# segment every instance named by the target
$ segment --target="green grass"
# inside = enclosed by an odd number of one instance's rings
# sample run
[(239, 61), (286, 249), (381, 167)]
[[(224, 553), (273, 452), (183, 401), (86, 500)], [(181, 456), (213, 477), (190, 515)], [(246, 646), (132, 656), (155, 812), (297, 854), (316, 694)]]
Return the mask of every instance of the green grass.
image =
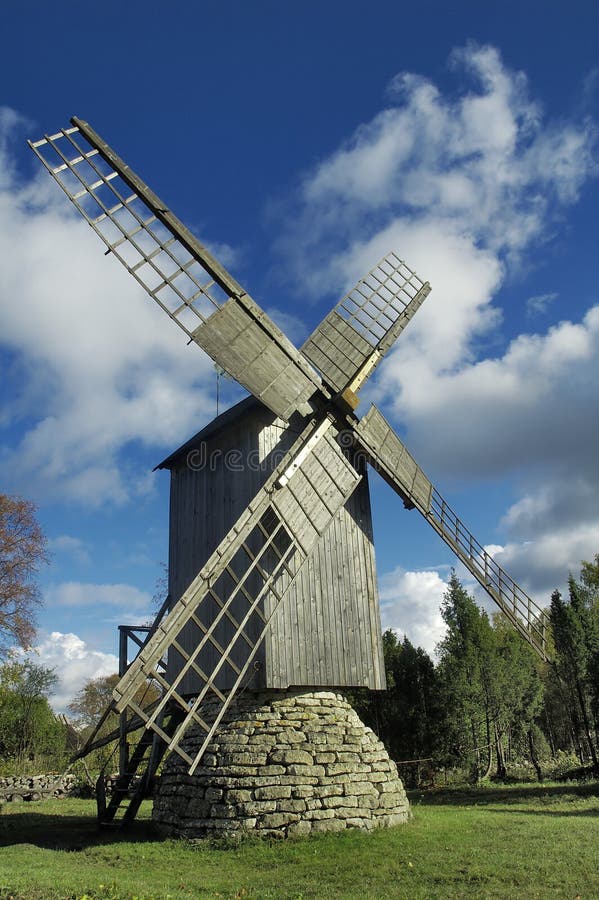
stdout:
[(0, 814), (0, 897), (31, 898), (254, 898), (367, 898), (527, 897), (599, 898), (599, 784), (588, 785), (517, 786), (474, 790), (449, 790), (412, 796), (414, 818), (406, 826), (369, 833), (351, 831), (283, 842), (249, 841), (238, 846), (158, 840), (151, 830), (149, 804), (142, 806), (141, 816), (128, 833), (96, 830), (92, 801), (72, 800), (6, 804)]

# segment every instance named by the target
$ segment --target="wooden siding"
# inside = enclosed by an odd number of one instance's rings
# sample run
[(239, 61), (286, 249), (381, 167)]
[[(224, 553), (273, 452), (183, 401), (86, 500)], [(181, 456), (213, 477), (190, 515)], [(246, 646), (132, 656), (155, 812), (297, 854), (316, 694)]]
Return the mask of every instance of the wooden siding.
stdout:
[[(287, 688), (292, 685), (385, 688), (384, 671), (368, 485), (365, 476), (318, 542), (316, 549), (274, 617), (272, 626), (258, 656), (259, 667), (251, 679), (251, 687)], [(201, 447), (193, 448), (171, 462), (171, 506), (169, 588), (174, 601), (180, 597), (218, 543), (250, 501), (298, 433), (295, 428), (288, 426), (258, 403), (225, 428), (209, 436)], [(197, 625), (187, 625), (180, 639), (183, 646), (190, 649), (199, 636)], [(203, 668), (212, 668), (218, 659), (216, 648), (208, 646), (201, 660)], [(233, 672), (225, 666), (218, 686), (223, 690), (231, 686)], [(218, 630), (218, 640), (225, 646), (232, 627), (223, 623)], [(194, 693), (195, 679), (191, 675), (182, 683), (183, 693)], [(181, 657), (171, 650), (168, 666), (178, 669)], [(241, 598), (232, 613), (244, 614), (244, 602)], [(226, 590), (226, 575), (220, 587)]]

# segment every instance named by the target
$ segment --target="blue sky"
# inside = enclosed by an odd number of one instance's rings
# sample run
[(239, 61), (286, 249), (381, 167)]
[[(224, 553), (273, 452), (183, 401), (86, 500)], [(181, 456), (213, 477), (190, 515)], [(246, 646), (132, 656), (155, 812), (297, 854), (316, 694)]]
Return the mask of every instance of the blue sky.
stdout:
[[(61, 708), (83, 679), (115, 670), (116, 624), (146, 620), (167, 550), (168, 476), (151, 468), (215, 415), (215, 375), (210, 361), (182, 338), (112, 259), (42, 171), (24, 141), (66, 126), (72, 114), (88, 120), (299, 343), (343, 292), (391, 248), (433, 284), (432, 293), (365, 392), (391, 419), (437, 487), (502, 564), (541, 602), (599, 548), (598, 381), (599, 310), (597, 237), (599, 80), (599, 11), (593, 2), (420, 3), (417, 9), (390, 2), (203, 2), (51, 5), (25, 1), (3, 9), (0, 114), (0, 490), (33, 498), (52, 550), (52, 564), (41, 575), (44, 600), (37, 651), (63, 678), (54, 703)], [(453, 558), (432, 532), (373, 475), (372, 484), (383, 621), (430, 650), (440, 635), (438, 605)], [(231, 403), (243, 394), (224, 382), (224, 401)]]

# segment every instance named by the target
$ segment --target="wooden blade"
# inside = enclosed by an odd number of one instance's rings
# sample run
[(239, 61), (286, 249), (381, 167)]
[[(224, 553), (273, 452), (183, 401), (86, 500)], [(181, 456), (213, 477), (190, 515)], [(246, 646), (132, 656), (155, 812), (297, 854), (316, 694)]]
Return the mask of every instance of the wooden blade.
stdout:
[(86, 122), (73, 117), (73, 127), (29, 144), (43, 164), (108, 248), (171, 319), (224, 369), (286, 421), (297, 409), (307, 414), (309, 398), (319, 389), (328, 396), (318, 375), (303, 356), (227, 271), (130, 168)]
[[(185, 760), (193, 772), (230, 702), (251, 673), (250, 669), (275, 614), (319, 538), (359, 482), (360, 476), (342, 452), (336, 439), (337, 429), (331, 418), (326, 417), (318, 424), (311, 422), (176, 604), (141, 651), (115, 689), (114, 700), (118, 711), (128, 708)], [(149, 681), (157, 683), (164, 692), (160, 701), (150, 714), (135, 702), (136, 691)], [(174, 736), (164, 734), (159, 717), (168, 704), (179, 706), (185, 715)], [(191, 724), (204, 735), (199, 750), (192, 755), (182, 746), (183, 737)], [(180, 663), (179, 670), (167, 678), (160, 672), (160, 663), (166, 653), (175, 653)], [(215, 721), (209, 724), (202, 717), (202, 703), (215, 698), (220, 702), (220, 709)], [(191, 672), (200, 686), (193, 701), (179, 692), (182, 681)], [(218, 662), (211, 671), (204, 671), (202, 664), (203, 651), (210, 643), (218, 650)], [(235, 674), (232, 690), (225, 694), (219, 687), (219, 672), (226, 667)], [(198, 629), (198, 639), (189, 650), (181, 631), (191, 622)]]
[(437, 491), (378, 409), (374, 405), (355, 427), (355, 434), (359, 445), (367, 460), (402, 498), (406, 506), (417, 509), (448, 545), (512, 623), (543, 659), (547, 658), (546, 636), (549, 624), (546, 612), (529, 597), (473, 536)]
[(336, 393), (343, 393), (348, 387), (356, 391), (377, 366), (418, 309), (430, 291), (430, 284), (422, 280), (392, 251), (385, 257), (341, 299), (307, 340), (301, 349), (305, 356), (320, 372), (326, 384)]

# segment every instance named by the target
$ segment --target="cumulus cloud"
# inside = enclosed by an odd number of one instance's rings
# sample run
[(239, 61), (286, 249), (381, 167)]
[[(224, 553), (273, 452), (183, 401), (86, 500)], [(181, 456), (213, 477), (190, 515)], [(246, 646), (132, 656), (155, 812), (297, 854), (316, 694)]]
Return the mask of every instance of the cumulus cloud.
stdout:
[(550, 219), (560, 205), (574, 202), (594, 166), (593, 153), (595, 134), (593, 122), (546, 124), (540, 106), (531, 98), (525, 75), (506, 69), (495, 47), (469, 45), (453, 53), (452, 62), (461, 85), (457, 96), (443, 95), (431, 81), (410, 73), (398, 73), (390, 87), (390, 105), (358, 128), (342, 146), (306, 175), (290, 231), (282, 241), (282, 247), (296, 263), (302, 288), (311, 287), (315, 292), (356, 278), (352, 260), (380, 234), (403, 230), (399, 226), (429, 226), (415, 242), (421, 250), (398, 243), (400, 251), (440, 287), (442, 283), (436, 277), (434, 231), (471, 238), (474, 258), (478, 247), (515, 261), (532, 240), (543, 238)]
[(60, 535), (48, 539), (47, 546), (51, 554), (58, 555), (65, 555), (82, 564), (86, 564), (90, 562), (90, 558), (89, 547), (82, 539), (68, 535)]
[[(544, 334), (524, 334), (512, 341), (501, 357), (484, 359), (467, 364), (454, 371), (436, 372), (424, 360), (418, 368), (415, 377), (410, 377), (399, 354), (387, 362), (383, 389), (396, 399), (398, 387), (402, 396), (395, 400), (395, 410), (409, 426), (411, 446), (425, 455), (429, 464), (438, 472), (456, 474), (468, 472), (482, 476), (527, 467), (551, 466), (557, 469), (572, 468), (578, 473), (596, 471), (596, 449), (599, 438), (599, 422), (595, 413), (599, 370), (599, 306), (594, 306), (579, 323), (564, 321), (552, 327)], [(432, 431), (439, 440), (429, 440)]]
[(423, 648), (431, 654), (444, 633), (445, 628), (440, 612), (440, 606), (447, 584), (438, 571), (431, 570), (419, 571), (408, 571), (398, 566), (393, 571), (382, 576), (380, 580), (381, 620), (383, 629), (391, 628), (403, 637), (405, 635), (415, 645)]
[(55, 711), (69, 715), (68, 705), (88, 679), (103, 677), (118, 672), (118, 659), (115, 655), (94, 650), (74, 633), (63, 633), (56, 631), (44, 636), (34, 650), (38, 663), (53, 669), (60, 680), (49, 702)]
[(526, 301), (526, 309), (527, 315), (532, 316), (545, 314), (548, 310), (551, 304), (557, 300), (558, 295), (555, 291), (537, 295), (529, 297)]
[(125, 611), (137, 610), (148, 611), (151, 604), (151, 595), (129, 584), (98, 584), (75, 581), (69, 581), (47, 588), (44, 593), (47, 604), (65, 607), (76, 607), (97, 606), (104, 604), (114, 607), (121, 607)]
[(152, 488), (152, 478), (141, 476), (127, 464), (127, 447), (134, 443), (144, 446), (171, 446), (201, 425), (212, 411), (214, 374), (209, 359), (195, 347), (187, 349), (182, 336), (130, 277), (117, 260), (102, 253), (102, 245), (42, 169), (30, 180), (19, 179), (9, 148), (16, 133), (20, 138), (25, 126), (16, 113), (5, 109), (0, 119), (0, 250), (4, 274), (0, 288), (0, 340), (11, 361), (6, 374), (9, 398), (1, 424), (6, 429), (1, 454), (4, 477), (19, 489), (26, 484), (28, 494), (59, 496), (96, 506), (106, 502), (121, 503)]

